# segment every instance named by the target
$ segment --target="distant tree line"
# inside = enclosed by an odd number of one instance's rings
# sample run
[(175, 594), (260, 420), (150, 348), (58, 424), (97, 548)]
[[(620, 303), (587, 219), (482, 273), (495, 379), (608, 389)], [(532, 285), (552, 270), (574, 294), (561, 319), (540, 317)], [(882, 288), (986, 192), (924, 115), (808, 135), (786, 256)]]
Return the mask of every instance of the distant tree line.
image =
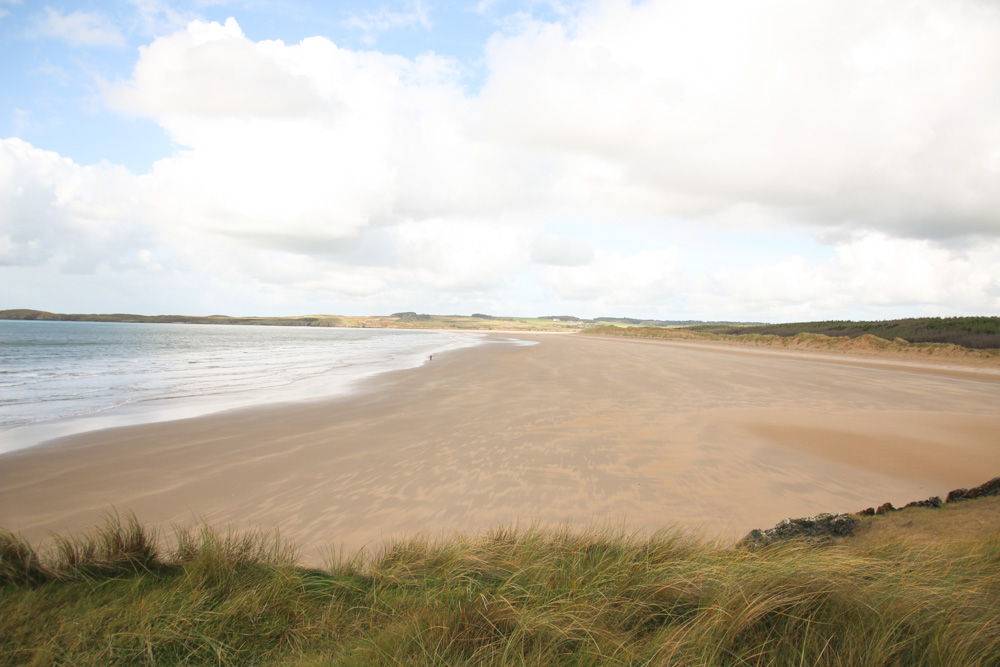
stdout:
[(390, 316), (406, 322), (419, 321), (428, 321), (432, 319), (432, 316), (428, 314), (421, 314), (411, 311), (407, 311), (405, 312), (394, 313)]

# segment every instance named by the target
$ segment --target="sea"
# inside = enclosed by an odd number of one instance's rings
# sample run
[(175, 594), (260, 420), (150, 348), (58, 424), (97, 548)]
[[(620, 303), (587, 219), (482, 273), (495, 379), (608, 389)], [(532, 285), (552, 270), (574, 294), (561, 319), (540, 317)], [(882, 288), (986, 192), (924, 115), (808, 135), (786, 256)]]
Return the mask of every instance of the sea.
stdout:
[(183, 324), (37, 321), (0, 321), (0, 454), (33, 446), (58, 437), (110, 427), (199, 416), (224, 410), (263, 404), (347, 395), (363, 379), (380, 373), (417, 367), (437, 354), (484, 343), (487, 337), (476, 333), (411, 330)]

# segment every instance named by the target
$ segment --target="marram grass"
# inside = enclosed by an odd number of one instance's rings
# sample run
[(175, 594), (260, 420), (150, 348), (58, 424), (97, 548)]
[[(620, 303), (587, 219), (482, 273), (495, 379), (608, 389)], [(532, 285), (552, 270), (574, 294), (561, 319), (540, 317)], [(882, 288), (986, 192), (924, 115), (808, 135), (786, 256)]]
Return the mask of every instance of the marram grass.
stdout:
[(0, 534), (0, 663), (15, 665), (501, 664), (522, 665), (998, 665), (1000, 659), (1000, 543), (996, 539), (956, 545), (886, 542), (863, 550), (786, 544), (736, 551), (707, 544), (674, 531), (643, 538), (616, 533), (499, 529), (476, 538), (395, 541), (373, 556), (335, 559), (325, 570), (296, 566), (294, 552), (271, 533), (222, 534), (205, 527), (175, 531), (169, 549), (130, 515), (111, 517), (104, 527), (84, 537), (54, 539), (54, 547), (42, 555), (9, 531)]

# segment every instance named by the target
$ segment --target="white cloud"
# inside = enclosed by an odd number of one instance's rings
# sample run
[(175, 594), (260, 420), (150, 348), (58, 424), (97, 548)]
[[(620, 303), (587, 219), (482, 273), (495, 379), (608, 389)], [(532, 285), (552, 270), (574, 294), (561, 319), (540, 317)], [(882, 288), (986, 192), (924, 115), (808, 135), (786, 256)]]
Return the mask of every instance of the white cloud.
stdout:
[(555, 237), (548, 235), (540, 235), (534, 239), (531, 250), (531, 260), (535, 263), (558, 266), (581, 266), (589, 264), (595, 257), (593, 249), (586, 244), (562, 237)]
[(812, 262), (797, 254), (777, 260), (749, 255), (740, 267), (719, 267), (719, 248), (669, 247), (663, 250), (620, 253), (597, 251), (594, 263), (581, 267), (547, 267), (542, 273), (542, 283), (552, 291), (549, 297), (571, 312), (673, 318), (758, 320), (779, 321), (839, 318), (870, 319), (928, 315), (991, 314), (1000, 311), (1000, 241), (989, 240), (970, 247), (949, 249), (927, 240), (892, 238), (880, 233), (864, 233), (840, 240), (830, 258)]
[(45, 7), (44, 14), (37, 17), (33, 30), (33, 34), (62, 40), (73, 46), (124, 47), (126, 43), (123, 33), (102, 14), (78, 10), (67, 14), (50, 7)]
[(515, 228), (487, 225), (470, 221), (448, 221), (432, 219), (418, 222), (410, 220), (399, 225), (396, 232), (396, 245), (399, 254), (393, 264), (401, 274), (396, 277), (416, 282), (420, 285), (443, 290), (485, 289), (498, 287), (505, 276), (520, 268), (524, 260), (525, 241)]
[(246, 39), (234, 19), (228, 19), (225, 24), (193, 22), (188, 29), (159, 39), (144, 49), (135, 70), (135, 84), (131, 87), (118, 87), (112, 91), (111, 101), (122, 109), (151, 115), (165, 121), (178, 117), (210, 122), (220, 119), (243, 118), (283, 118), (291, 120), (323, 112), (324, 102), (310, 80), (295, 70), (295, 64), (282, 57), (286, 48), (280, 41), (255, 44)]
[(139, 181), (125, 169), (104, 163), (84, 168), (52, 152), (37, 149), (18, 139), (0, 141), (0, 236), (1, 242), (0, 264), (9, 266), (49, 264), (66, 273), (90, 273), (101, 267), (126, 267), (139, 250), (154, 244), (154, 229), (140, 221), (142, 215), (138, 203), (142, 190)]
[(638, 4), (608, 2), (582, 14), (574, 25), (533, 23), (514, 35), (495, 36), (488, 47), (489, 74), (481, 99), (497, 137), (526, 147), (599, 157), (623, 170), (627, 182), (660, 195), (650, 198), (650, 213), (671, 216), (716, 214), (732, 206), (749, 203), (767, 207), (786, 221), (883, 229), (892, 234), (940, 237), (972, 233), (996, 234), (1000, 199), (996, 154), (1000, 143), (1000, 96), (995, 85), (1000, 59), (1000, 8), (984, 1), (867, 3), (859, 0), (800, 3), (781, 0), (758, 3), (681, 1)]
[(120, 109), (155, 117), (187, 151), (157, 163), (151, 176), (154, 190), (162, 195), (163, 214), (195, 226), (247, 240), (308, 239), (320, 243), (356, 235), (364, 226), (407, 218), (412, 212), (461, 205), (462, 199), (479, 193), (460, 187), (471, 171), (452, 159), (455, 153), (469, 150), (455, 134), (461, 127), (448, 122), (464, 101), (452, 82), (449, 61), (431, 55), (413, 61), (381, 54), (350, 52), (323, 38), (311, 38), (291, 47), (279, 42), (253, 43), (245, 38), (234, 20), (224, 24), (193, 22), (187, 30), (155, 41), (143, 50), (132, 81), (111, 87), (108, 100)]
[(683, 266), (678, 248), (672, 247), (661, 250), (645, 251), (629, 254), (596, 251), (594, 259), (585, 265), (550, 267), (543, 270), (542, 282), (564, 298), (592, 301), (611, 308), (613, 303), (619, 307), (638, 308), (645, 304), (661, 305), (673, 301), (680, 283), (680, 276)]
[(720, 270), (693, 279), (685, 291), (692, 305), (697, 298), (703, 304), (698, 316), (722, 309), (743, 318), (790, 320), (839, 318), (873, 319), (925, 315), (994, 314), (1000, 309), (1000, 241), (989, 240), (967, 249), (948, 249), (926, 240), (892, 238), (880, 233), (866, 233), (846, 239), (837, 245), (834, 258), (820, 262), (809, 262), (796, 255), (775, 263), (764, 263), (737, 270)]
[[(478, 94), (463, 89), (460, 63), (431, 53), (414, 58), (345, 49), (320, 36), (295, 44), (247, 39), (236, 21), (191, 23), (143, 47), (130, 80), (108, 84), (105, 98), (114, 109), (156, 120), (180, 148), (139, 178), (106, 164), (84, 168), (22, 143), (6, 143), (0, 257), (9, 264), (54, 266), (84, 272), (100, 267), (164, 275), (192, 271), (217, 288), (273, 303), (303, 303), (316, 294), (371, 304), (416, 298), (447, 304), (465, 297), (498, 305), (547, 299), (595, 314), (621, 313), (769, 319), (796, 312), (832, 316), (849, 309), (962, 309), (979, 312), (997, 308), (1000, 222), (1000, 12), (986, 1), (771, 1), (760, 3), (651, 0), (645, 3), (595, 2), (558, 22), (510, 21), (486, 46), (487, 78)], [(804, 250), (776, 258), (745, 247), (741, 265), (722, 269), (717, 258), (668, 233), (680, 221), (720, 239), (737, 230), (765, 246), (770, 229), (804, 229), (834, 248), (821, 262)], [(645, 241), (612, 249), (574, 235), (582, 222), (593, 228), (635, 230)], [(162, 15), (157, 3), (145, 1), (149, 15)]]
[[(610, 2), (565, 24), (532, 24), (513, 35), (495, 35), (487, 49), (490, 74), (479, 97), (465, 94), (455, 62), (431, 55), (416, 59), (342, 49), (322, 37), (293, 44), (248, 41), (233, 19), (223, 24), (198, 22), (143, 49), (132, 81), (111, 88), (112, 105), (156, 118), (188, 152), (157, 167), (164, 180), (179, 178), (193, 188), (190, 204), (207, 209), (206, 225), (218, 228), (229, 216), (249, 220), (251, 236), (284, 211), (295, 229), (342, 237), (368, 225), (415, 217), (519, 216), (523, 219), (695, 218), (740, 221), (745, 210), (783, 224), (880, 230), (893, 235), (930, 238), (999, 233), (1000, 189), (992, 187), (1000, 173), (1000, 95), (993, 93), (1000, 48), (1000, 18), (980, 4), (820, 3), (807, 11), (795, 4), (774, 0), (752, 10), (740, 3), (652, 2), (637, 6)], [(734, 19), (719, 25), (720, 12)]]

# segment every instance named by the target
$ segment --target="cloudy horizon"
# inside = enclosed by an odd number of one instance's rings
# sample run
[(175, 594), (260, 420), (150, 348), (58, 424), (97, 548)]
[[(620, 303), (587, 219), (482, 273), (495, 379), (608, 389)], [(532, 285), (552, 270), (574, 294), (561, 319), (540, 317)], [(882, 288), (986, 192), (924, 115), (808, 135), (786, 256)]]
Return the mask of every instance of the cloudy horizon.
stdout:
[(1000, 314), (1000, 6), (986, 0), (917, 1), (651, 0), (642, 3), (485, 0), (474, 6), (422, 2), (346, 3), (333, 8), (311, 1), (130, 0), (41, 4), (0, 0), (4, 113), (0, 121), (0, 308), (200, 315), (387, 314), (400, 311), (786, 322), (790, 321)]

